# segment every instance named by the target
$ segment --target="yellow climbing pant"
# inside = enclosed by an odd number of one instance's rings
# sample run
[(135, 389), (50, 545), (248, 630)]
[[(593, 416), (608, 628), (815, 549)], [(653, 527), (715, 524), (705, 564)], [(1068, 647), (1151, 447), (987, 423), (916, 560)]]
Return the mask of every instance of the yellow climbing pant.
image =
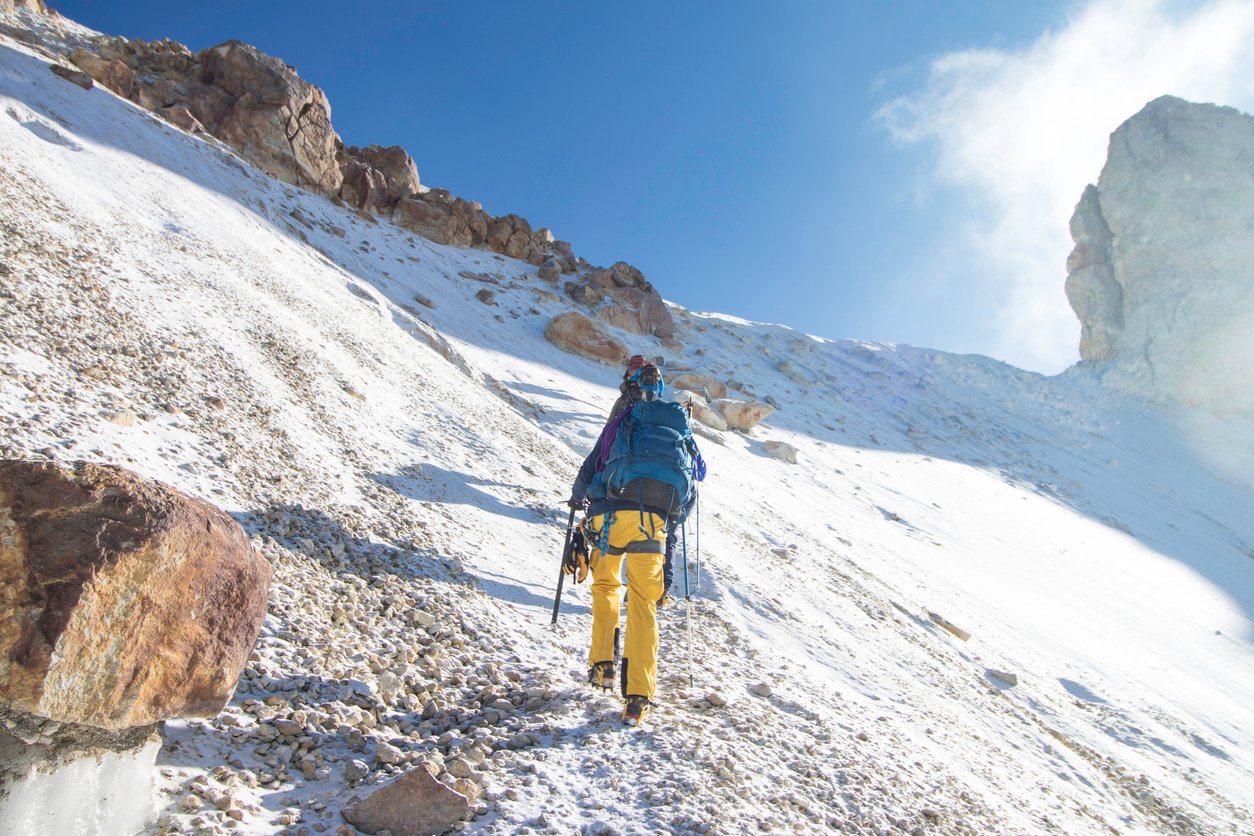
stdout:
[(614, 632), (619, 629), (623, 587), (619, 573), (625, 562), (628, 593), (626, 629), (623, 639), (623, 669), (626, 675), (626, 695), (644, 695), (652, 701), (656, 690), (659, 637), (656, 602), (664, 593), (663, 576), (666, 524), (662, 516), (642, 511), (618, 511), (592, 517), (590, 521), (591, 570), (593, 578), (591, 593), (593, 620), (589, 665), (614, 659)]

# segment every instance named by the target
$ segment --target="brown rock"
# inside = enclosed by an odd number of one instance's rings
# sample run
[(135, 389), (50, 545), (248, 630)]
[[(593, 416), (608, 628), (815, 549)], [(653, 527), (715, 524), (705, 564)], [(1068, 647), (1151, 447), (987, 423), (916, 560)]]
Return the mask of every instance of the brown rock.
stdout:
[(79, 70), (72, 69), (59, 64), (52, 64), (50, 67), (51, 72), (66, 80), (76, 84), (86, 90), (90, 90), (94, 85), (94, 79), (88, 74)]
[(436, 202), (417, 197), (399, 200), (393, 212), (392, 219), (394, 223), (438, 243), (449, 243), (445, 239), (445, 228), (452, 218), (451, 212)]
[(471, 246), (484, 244), (487, 235), (490, 217), (478, 203), (456, 198), (452, 201), (452, 213), (464, 222), (471, 237)]
[(614, 264), (609, 270), (610, 277), (618, 287), (644, 287), (648, 285), (642, 272), (628, 263), (620, 261)]
[(647, 333), (644, 328), (638, 311), (612, 304), (608, 306), (600, 308), (595, 311), (596, 315), (603, 321), (618, 328), (637, 334)]
[(561, 271), (561, 267), (558, 261), (555, 257), (550, 257), (540, 264), (538, 273), (539, 277), (547, 281), (556, 281)]
[(638, 334), (671, 337), (674, 333), (674, 323), (670, 313), (662, 299), (652, 287), (647, 285), (643, 287), (627, 287), (615, 286), (606, 291), (615, 304), (631, 315), (617, 315), (623, 324), (619, 326)]
[(508, 217), (501, 217), (491, 221), (484, 241), (491, 250), (503, 253), (510, 238), (515, 232)]
[(190, 133), (204, 133), (204, 127), (186, 107), (168, 107), (158, 111), (159, 115), (174, 125)]
[(530, 236), (525, 232), (520, 230), (513, 233), (506, 243), (502, 253), (507, 256), (513, 258), (523, 258), (527, 253), (530, 243)]
[(702, 394), (708, 400), (727, 398), (727, 389), (726, 385), (705, 374), (691, 372), (678, 375), (667, 379), (668, 386)]
[(728, 423), (721, 413), (711, 408), (704, 398), (696, 396), (691, 396), (687, 398), (678, 399), (692, 404), (692, 415), (695, 420), (713, 429), (724, 431), (728, 429)]
[(339, 159), (340, 170), (343, 178), (338, 196), (348, 204), (358, 209), (370, 212), (379, 211), (387, 202), (387, 184), (383, 173), (373, 168), (358, 158), (342, 153)]
[(398, 146), (384, 147), (372, 145), (359, 149), (354, 148), (348, 150), (383, 175), (389, 200), (394, 200), (416, 194), (420, 188), (419, 174), (414, 160), (404, 149)]
[(589, 274), (586, 279), (586, 283), (590, 286), (599, 289), (606, 290), (617, 286), (609, 269), (602, 269)]
[(545, 336), (551, 342), (566, 351), (614, 365), (622, 364), (628, 356), (627, 348), (604, 332), (596, 323), (579, 313), (569, 312), (553, 318), (546, 327)]
[[(211, 133), (217, 136), (221, 125), (233, 111), (235, 100), (226, 91), (212, 85), (194, 84), (188, 88), (186, 107), (206, 128)], [(140, 88), (141, 104), (143, 95), (144, 88)], [(154, 85), (154, 90), (160, 90), (159, 85)]]
[(233, 40), (201, 52), (199, 56), (201, 81), (223, 89), (235, 98), (233, 109), (217, 129), (219, 137), (237, 149), (262, 170), (283, 181), (312, 188), (326, 194), (338, 194), (342, 179), (336, 156), (338, 137), (332, 128), (330, 105), (322, 91), (299, 77), (293, 68), (247, 44)]
[(748, 431), (766, 417), (772, 414), (776, 410), (771, 405), (762, 403), (725, 400), (718, 400), (713, 403), (722, 413), (730, 428), (743, 431)]
[(271, 573), (268, 563), (255, 554), (241, 527), (216, 507), (120, 468), (83, 463), (70, 465), (25, 461), (0, 461), (0, 698), (11, 708), (59, 720), (117, 730), (178, 716), (214, 716), (226, 705), (262, 625)]
[(418, 193), (420, 186), (417, 169), (411, 157), (400, 147), (383, 148), (379, 146), (369, 146), (365, 148), (343, 148), (337, 157), (343, 178), (340, 195), (350, 205), (372, 212), (390, 209), (401, 198), (408, 198)]
[(590, 307), (599, 304), (603, 298), (602, 294), (597, 290), (589, 285), (573, 282), (566, 282), (564, 288), (565, 292), (575, 301), (579, 303)]
[(95, 80), (119, 95), (129, 98), (132, 94), (135, 83), (134, 73), (128, 65), (119, 60), (107, 60), (83, 48), (76, 48), (69, 56), (71, 61), (82, 70), (88, 73)]
[(16, 9), (24, 9), (38, 13), (44, 14), (48, 11), (43, 0), (0, 0), (0, 11), (12, 12)]
[(364, 799), (345, 806), (343, 812), (344, 819), (362, 832), (373, 834), (386, 830), (397, 836), (424, 836), (442, 833), (452, 828), (470, 814), (470, 799), (435, 779), (431, 768), (425, 765), (410, 770), (394, 780), (382, 786)]
[[(184, 88), (180, 87), (176, 82), (163, 78), (157, 78), (139, 84), (135, 89), (133, 94), (136, 101), (147, 110), (156, 111), (164, 108), (177, 106), (181, 101), (189, 99)], [(226, 115), (232, 102), (228, 97), (227, 109), (222, 114), (218, 121)]]

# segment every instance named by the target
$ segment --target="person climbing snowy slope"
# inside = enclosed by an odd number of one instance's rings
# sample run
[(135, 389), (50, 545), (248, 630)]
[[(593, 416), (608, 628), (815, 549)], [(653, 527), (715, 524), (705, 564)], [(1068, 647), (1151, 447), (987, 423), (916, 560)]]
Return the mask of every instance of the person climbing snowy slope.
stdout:
[(632, 726), (642, 721), (656, 693), (658, 646), (657, 606), (665, 591), (663, 567), (667, 533), (681, 525), (696, 498), (696, 483), (705, 477), (705, 465), (692, 435), (688, 415), (681, 405), (660, 400), (666, 384), (656, 365), (645, 364), (631, 376), (643, 399), (629, 403), (606, 426), (577, 474), (569, 502), (572, 508), (588, 503), (585, 525), (591, 550), (588, 564), (594, 579), (591, 588), (593, 620), (589, 658), (589, 682), (599, 687), (610, 688), (615, 678), (614, 657), (615, 634), (620, 628), (623, 591), (621, 572), (626, 563), (627, 619), (620, 682), (626, 700), (622, 720)]
[[(643, 355), (637, 354), (630, 357), (619, 387), (620, 393), (608, 415), (607, 427), (625, 408), (643, 399), (643, 393), (638, 382), (640, 370), (646, 365), (650, 365)], [(678, 538), (678, 526), (668, 526), (663, 571), (664, 578), (663, 591), (657, 602), (659, 607), (664, 607), (671, 601), (670, 590), (673, 584), (675, 550)], [(685, 509), (685, 516), (690, 512), (691, 506)], [(696, 501), (694, 493), (691, 501)]]

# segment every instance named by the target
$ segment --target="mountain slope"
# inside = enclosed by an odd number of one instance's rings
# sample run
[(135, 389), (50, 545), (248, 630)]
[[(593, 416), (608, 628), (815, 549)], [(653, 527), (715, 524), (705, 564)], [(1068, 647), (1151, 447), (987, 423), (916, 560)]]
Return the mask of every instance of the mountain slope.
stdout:
[[(235, 514), (276, 569), (270, 619), (232, 707), (216, 721), (170, 723), (159, 779), (165, 823), (181, 829), (227, 827), (213, 800), (229, 793), (244, 833), (340, 822), (338, 810), (359, 785), (344, 768), (359, 759), (375, 778), (426, 759), (486, 790), (473, 831), (706, 832), (916, 829), (946, 832), (1241, 832), (1250, 829), (1252, 544), (1250, 428), (1116, 399), (1082, 368), (1049, 380), (988, 360), (896, 346), (815, 339), (786, 329), (674, 308), (684, 352), (665, 361), (736, 381), (782, 408), (751, 434), (709, 432), (701, 441), (710, 469), (700, 513), (701, 580), (689, 632), (683, 605), (663, 611), (662, 705), (645, 731), (622, 731), (614, 700), (581, 686), (589, 618), (585, 588), (568, 589), (557, 631), (548, 628), (569, 483), (612, 404), (618, 371), (564, 354), (543, 339), (544, 324), (571, 304), (522, 261), (436, 245), (273, 181), (219, 146), (185, 135), (99, 88), (85, 91), (56, 78), (25, 46), (0, 42), (0, 321), (0, 454), (114, 461), (213, 501)], [(795, 446), (795, 466), (765, 455), (767, 439)], [(927, 616), (932, 611), (974, 634), (962, 643)], [(280, 719), (301, 726), (291, 740), (272, 736)], [(653, 341), (619, 335), (636, 351), (659, 353)], [(1013, 688), (991, 671), (1017, 674)]]

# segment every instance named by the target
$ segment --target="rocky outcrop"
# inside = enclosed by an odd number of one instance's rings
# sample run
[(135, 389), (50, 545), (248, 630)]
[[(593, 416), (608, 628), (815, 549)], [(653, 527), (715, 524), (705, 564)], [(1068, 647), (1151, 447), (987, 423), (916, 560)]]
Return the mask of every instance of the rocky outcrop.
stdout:
[(53, 719), (115, 730), (145, 725), (174, 716), (214, 716), (228, 701), (264, 619), (271, 571), (268, 563), (255, 554), (242, 528), (218, 508), (119, 468), (90, 464), (63, 465), (44, 462), (0, 461), (0, 698), (10, 708)]
[(403, 148), (396, 146), (385, 148), (374, 145), (364, 148), (349, 147), (340, 149), (338, 158), (343, 180), (340, 193), (341, 199), (359, 209), (378, 214), (387, 213), (400, 200), (418, 194), (421, 188), (417, 167), (412, 158)]
[(234, 98), (233, 106), (221, 121), (212, 125), (197, 116), (211, 132), (242, 152), (250, 161), (274, 177), (330, 195), (338, 193), (343, 178), (337, 160), (338, 137), (332, 127), (330, 105), (321, 89), (301, 79), (293, 68), (247, 44), (233, 40), (201, 52), (199, 56), (200, 80), (225, 91)]
[(1070, 222), (1075, 247), (1068, 260), (1067, 296), (1081, 323), (1080, 357), (1106, 366), (1104, 380), (1119, 389), (1155, 400), (1171, 400), (1222, 412), (1254, 412), (1254, 376), (1248, 359), (1254, 355), (1254, 246), (1254, 119), (1233, 109), (1163, 97), (1151, 102), (1112, 134), (1108, 158), (1097, 185), (1087, 187)]
[(423, 188), (413, 159), (402, 147), (345, 147), (332, 127), (330, 105), (321, 89), (301, 79), (292, 67), (239, 41), (229, 41), (196, 54), (174, 41), (131, 41), (124, 38), (106, 38), (97, 43), (95, 50), (79, 47), (70, 56), (73, 63), (99, 83), (191, 132), (203, 130), (228, 144), (271, 176), (339, 199), (361, 211), (391, 218), (394, 223), (439, 243), (468, 247), (481, 247), (537, 265), (550, 261), (560, 272), (574, 273), (579, 265), (568, 243), (557, 240), (547, 228), (534, 229), (526, 219), (512, 214), (493, 218), (477, 203), (453, 196), (447, 190)]
[(437, 780), (434, 767), (425, 764), (407, 772), (376, 790), (364, 799), (349, 803), (343, 810), (343, 817), (362, 833), (373, 834), (387, 831), (397, 836), (423, 836), (447, 832), (470, 815), (472, 802), (478, 793), (477, 787), (469, 781), (457, 780), (459, 791)]
[(43, 14), (48, 12), (43, 0), (0, 0), (0, 12), (13, 12), (16, 10), (25, 10)]
[(1080, 355), (1083, 359), (1108, 361), (1113, 353), (1114, 344), (1123, 327), (1123, 291), (1114, 276), (1112, 237), (1102, 213), (1096, 187), (1090, 184), (1085, 190), (1070, 222), (1071, 233), (1075, 246), (1067, 261), (1068, 276), (1066, 284), (1066, 293), (1073, 308), (1081, 317)]
[(447, 190), (423, 188), (413, 158), (401, 147), (345, 147), (332, 127), (330, 105), (321, 89), (301, 79), (292, 67), (239, 41), (229, 41), (196, 54), (174, 41), (133, 41), (118, 37), (98, 40), (92, 49), (77, 47), (69, 58), (90, 78), (192, 133), (206, 132), (226, 143), (265, 172), (279, 179), (335, 198), (369, 215), (386, 217), (399, 226), (438, 243), (463, 247), (479, 247), (538, 266), (541, 278), (550, 281), (585, 270), (581, 279), (566, 283), (568, 294), (606, 323), (634, 334), (655, 336), (674, 349), (675, 325), (665, 303), (640, 270), (622, 261), (608, 268), (594, 268), (574, 255), (570, 244), (515, 214), (493, 217), (478, 203), (451, 195)]
[(626, 346), (609, 336), (594, 322), (585, 316), (576, 312), (569, 312), (555, 317), (546, 325), (545, 336), (550, 342), (566, 351), (613, 365), (620, 365), (628, 358), (628, 352)]
[(662, 298), (639, 270), (626, 262), (619, 262), (609, 268), (593, 270), (583, 275), (579, 281), (567, 282), (565, 288), (567, 294), (577, 302), (594, 308), (594, 313), (604, 322), (634, 334), (651, 335), (667, 340), (673, 339), (675, 332), (674, 321)]

